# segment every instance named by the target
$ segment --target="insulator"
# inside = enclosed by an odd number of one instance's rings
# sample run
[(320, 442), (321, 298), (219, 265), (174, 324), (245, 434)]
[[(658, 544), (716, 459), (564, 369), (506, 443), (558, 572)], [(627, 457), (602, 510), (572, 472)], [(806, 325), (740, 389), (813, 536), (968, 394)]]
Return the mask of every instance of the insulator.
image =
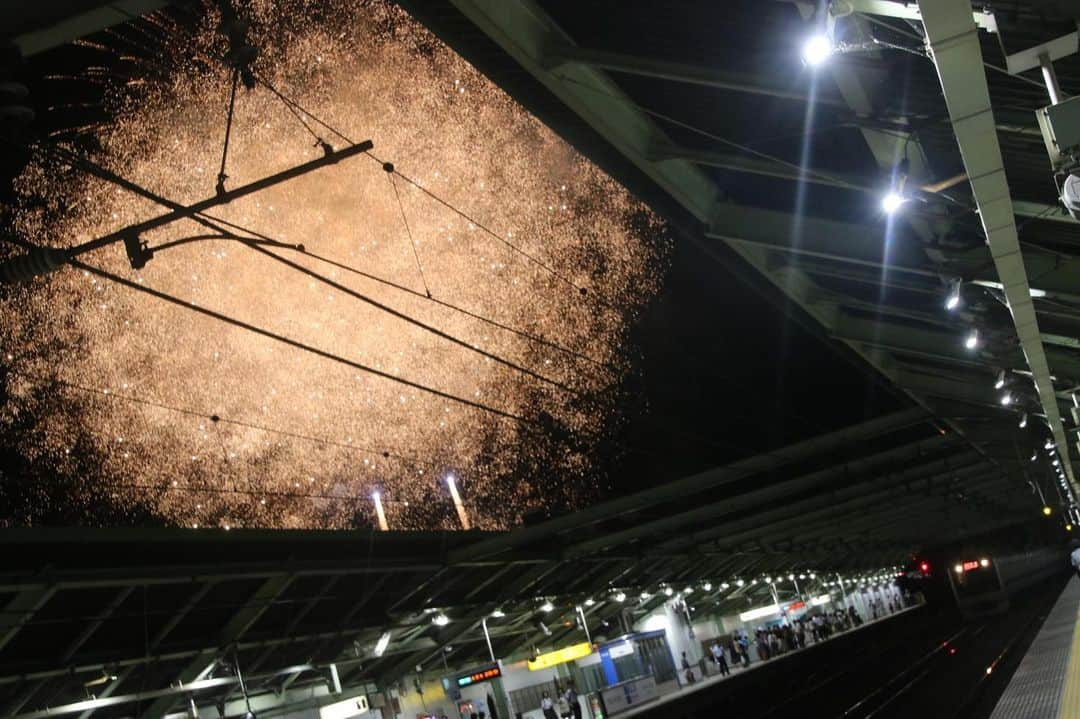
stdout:
[(69, 257), (66, 250), (42, 247), (34, 247), (25, 254), (19, 255), (0, 263), (0, 283), (9, 284), (28, 282), (39, 276), (47, 274), (65, 264)]

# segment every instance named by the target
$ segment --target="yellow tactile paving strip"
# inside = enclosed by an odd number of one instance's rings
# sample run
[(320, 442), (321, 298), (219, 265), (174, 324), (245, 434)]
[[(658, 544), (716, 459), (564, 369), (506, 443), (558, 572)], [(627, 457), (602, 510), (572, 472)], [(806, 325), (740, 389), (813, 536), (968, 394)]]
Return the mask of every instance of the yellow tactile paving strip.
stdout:
[[(1059, 719), (1080, 719), (1080, 602), (1077, 602), (1074, 612), (1074, 626), (1069, 658), (1064, 681), (1064, 686), (1058, 715)], [(1070, 585), (1077, 582), (1077, 579), (1073, 579)]]
[(991, 714), (991, 719), (1080, 719), (1080, 580), (1074, 577), (1069, 582), (1055, 604)]

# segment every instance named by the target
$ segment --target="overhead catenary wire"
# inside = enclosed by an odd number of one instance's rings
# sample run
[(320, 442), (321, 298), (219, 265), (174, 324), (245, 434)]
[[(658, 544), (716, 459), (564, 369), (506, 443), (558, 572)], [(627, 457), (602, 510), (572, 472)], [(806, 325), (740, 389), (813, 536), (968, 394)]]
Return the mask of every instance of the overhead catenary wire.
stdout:
[[(258, 252), (265, 254), (290, 267), (395, 317), (502, 365), (566, 392), (576, 395), (580, 393), (567, 385), (459, 338), (332, 280), (299, 264), (282, 257), (266, 249), (261, 242), (252, 241), (238, 236), (238, 240)], [(94, 175), (115, 183), (123, 188), (161, 205), (174, 210), (184, 209), (183, 205), (155, 193), (142, 186), (73, 153), (64, 153)], [(231, 234), (194, 212), (189, 218), (222, 234)]]
[(245, 330), (277, 342), (395, 383), (401, 384), (425, 393), (528, 426), (539, 428), (541, 424), (536, 420), (438, 389), (419, 382), (396, 376), (390, 373), (338, 355), (292, 338), (287, 337), (250, 323), (198, 305), (165, 292), (143, 285), (100, 268), (74, 259), (69, 261), (73, 266), (141, 293), (147, 294), (165, 302)]
[(51, 382), (65, 388), (118, 401), (122, 401), (175, 413), (208, 421), (215, 424), (224, 424), (269, 433), (322, 445), (329, 446), (388, 459), (392, 459), (431, 468), (440, 466), (435, 463), (413, 456), (402, 454), (395, 450), (381, 449), (355, 443), (315, 436), (271, 426), (247, 420), (230, 417), (214, 412), (208, 412), (155, 400), (146, 399), (127, 393), (92, 386), (58, 377), (44, 377), (14, 369), (8, 373), (38, 382)]
[(432, 295), (426, 279), (423, 268), (405, 211), (403, 203), (393, 177), (393, 164), (383, 166), (387, 173), (388, 181), (392, 189), (409, 242), (424, 289), (427, 297), (431, 299)]
[[(415, 179), (403, 173), (393, 164), (371, 153), (365, 153), (385, 169), (388, 165), (391, 169), (387, 170), (426, 195), (431, 199), (473, 225), (489, 236), (542, 269), (551, 276), (579, 292), (579, 294), (608, 308), (618, 311), (618, 308), (563, 274), (542, 259), (503, 237), (485, 224), (431, 190)], [(353, 143), (348, 136), (314, 114), (257, 75), (256, 80), (267, 87), (284, 103), (305, 114), (318, 124), (346, 142)], [(309, 132), (318, 139), (317, 134), (309, 128)]]
[[(216, 230), (217, 236), (198, 235), (156, 245), (150, 249), (156, 251), (196, 241), (217, 237), (221, 239), (237, 240), (244, 239), (198, 220), (199, 217), (244, 233), (254, 242), (284, 249), (301, 251), (319, 261), (379, 283), (430, 301), (439, 305), (569, 356), (592, 364), (609, 372), (615, 371), (610, 365), (580, 352), (551, 341), (540, 336), (492, 319), (444, 300), (425, 295), (405, 286), (308, 251), (301, 245), (280, 241), (247, 227), (229, 221), (206, 212), (198, 212), (192, 220)], [(39, 149), (58, 158), (62, 161), (160, 204), (175, 208), (179, 205), (134, 183), (86, 158), (55, 143), (38, 143)]]
[[(319, 254), (302, 245), (296, 245), (275, 240), (271, 237), (245, 226), (233, 223), (218, 216), (199, 212), (200, 216), (264, 242), (268, 245), (301, 252), (306, 256), (325, 264), (438, 305), (517, 336), (525, 340), (544, 346), (573, 358), (589, 363), (609, 372), (615, 372), (614, 368), (600, 360), (537, 335), (488, 317), (434, 296), (428, 296), (411, 288)], [(235, 234), (221, 235), (222, 239), (235, 240), (240, 239)], [(161, 245), (150, 248), (155, 250), (167, 246)]]

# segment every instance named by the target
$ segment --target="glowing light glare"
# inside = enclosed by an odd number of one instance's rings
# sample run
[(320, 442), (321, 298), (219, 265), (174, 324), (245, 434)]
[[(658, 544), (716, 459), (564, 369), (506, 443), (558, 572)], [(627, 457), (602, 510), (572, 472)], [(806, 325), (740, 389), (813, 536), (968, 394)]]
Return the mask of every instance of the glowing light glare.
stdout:
[(454, 475), (451, 474), (446, 477), (446, 483), (450, 492), (451, 496), (463, 530), (469, 530), (471, 527), (464, 504), (459, 493)]
[(1028, 421), (1028, 417), (1026, 413), (1023, 413), (1020, 420), (1018, 424), (1019, 428), (1026, 428)]
[(990, 562), (988, 558), (983, 558), (979, 560), (979, 563), (981, 567), (985, 568), (989, 566)]
[[(60, 270), (0, 307), (0, 333), (13, 359), (0, 414), (34, 416), (38, 423), (10, 439), (63, 474), (64, 449), (84, 446), (96, 470), (37, 506), (6, 506), (3, 514), (33, 521), (57, 503), (92, 518), (106, 495), (116, 517), (144, 517), (175, 526), (221, 527), (222, 516), (241, 516), (243, 527), (347, 529), (377, 520), (372, 502), (355, 503), (378, 484), (397, 529), (448, 529), (460, 526), (435, 471), (452, 465), (459, 472), (472, 526), (502, 530), (565, 496), (574, 507), (589, 502), (599, 483), (589, 452), (620, 404), (601, 389), (617, 385), (629, 368), (628, 327), (663, 282), (668, 242), (660, 219), (391, 3), (283, 0), (247, 4), (260, 75), (356, 140), (372, 138), (377, 154), (539, 261), (533, 262), (395, 176), (415, 245), (415, 256), (385, 171), (365, 156), (350, 159), (217, 209), (213, 213), (383, 279), (396, 287), (282, 249), (273, 250), (361, 294), (574, 389), (562, 392), (402, 321), (234, 242), (200, 241), (165, 250), (135, 274), (118, 246), (96, 253), (91, 261), (124, 277), (398, 377), (534, 419), (542, 410), (573, 435), (575, 446), (518, 424), (259, 337), (70, 269)], [(222, 50), (215, 12), (176, 29), (171, 22), (147, 26), (155, 56), (125, 58), (115, 100), (125, 108), (110, 125), (83, 133), (103, 165), (185, 204), (213, 195), (229, 74), (205, 60)], [(163, 212), (103, 181), (47, 163), (30, 164), (16, 182), (11, 225), (23, 240), (47, 244), (99, 237)], [(322, 153), (287, 107), (264, 88), (244, 94), (237, 107), (227, 170), (233, 188), (313, 159)], [(146, 240), (154, 246), (200, 233), (187, 220), (153, 232)], [(133, 400), (221, 415), (213, 424)], [(113, 390), (97, 395), (33, 378), (54, 377), (70, 384)], [(474, 316), (428, 301), (417, 265), (417, 254), (433, 296)], [(544, 345), (475, 318), (479, 316), (543, 339)], [(540, 263), (583, 288), (587, 296), (557, 280)], [(76, 212), (41, 212), (45, 206), (84, 208)], [(345, 142), (320, 129), (326, 140), (341, 148)]]
[(587, 598), (584, 603), (586, 607), (587, 606), (591, 607), (596, 604), (595, 600), (591, 598)]
[(957, 563), (959, 564), (954, 565), (954, 572), (958, 574), (962, 574), (964, 570), (962, 564)]
[(541, 612), (549, 613), (555, 609), (554, 605), (549, 601), (545, 601), (540, 607)]
[(979, 344), (979, 335), (977, 329), (972, 329), (966, 337), (964, 344), (968, 350), (973, 350), (977, 348)]
[(805, 64), (811, 67), (817, 67), (823, 64), (833, 53), (833, 45), (829, 38), (823, 34), (815, 34), (805, 40), (802, 49), (802, 57)]
[(1013, 400), (1013, 398), (1010, 392), (1005, 392), (1000, 398), (1000, 405), (1007, 406), (1011, 404)]
[(494, 618), (501, 618), (505, 617), (505, 613), (500, 609), (496, 609), (490, 614)]
[(663, 589), (664, 594), (669, 597), (673, 595), (674, 591), (672, 587), (668, 586)]
[(888, 215), (892, 215), (907, 201), (904, 196), (895, 191), (889, 191), (882, 197), (881, 204), (882, 210)]
[(1067, 532), (1071, 532), (1074, 526), (1070, 523), (1066, 523), (1068, 524), (1065, 524), (1065, 529)]
[(372, 497), (376, 512), (378, 526), (381, 531), (388, 531), (389, 529), (381, 498), (381, 493), (377, 491), (372, 493)]
[(438, 626), (444, 626), (448, 625), (450, 621), (448, 616), (440, 612), (433, 617), (432, 623)]
[(374, 648), (373, 653), (375, 657), (381, 657), (384, 653), (388, 646), (391, 638), (391, 632), (384, 632), (379, 638)]
[(1043, 506), (1042, 511), (1043, 515), (1045, 516), (1049, 516), (1052, 514), (1052, 510), (1050, 506)]
[(1004, 387), (1005, 383), (1005, 371), (1001, 370), (998, 374), (994, 385), (995, 389), (1000, 389)]
[(739, 587), (743, 587), (745, 584), (744, 580), (740, 579), (739, 578), (736, 582), (737, 586)]
[(702, 589), (707, 592), (711, 591), (712, 589), (712, 585), (710, 582), (706, 582), (702, 585)]
[(959, 307), (961, 299), (961, 282), (956, 280), (945, 302), (945, 306), (947, 310), (952, 311)]
[(615, 601), (620, 603), (625, 601), (626, 597), (625, 593), (619, 590), (614, 596)]

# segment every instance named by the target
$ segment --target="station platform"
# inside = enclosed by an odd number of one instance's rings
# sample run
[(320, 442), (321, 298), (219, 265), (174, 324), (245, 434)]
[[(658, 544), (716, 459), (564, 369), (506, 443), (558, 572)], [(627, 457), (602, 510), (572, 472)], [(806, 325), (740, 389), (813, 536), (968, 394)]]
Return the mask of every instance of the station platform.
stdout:
[(1057, 600), (991, 714), (991, 719), (1051, 719), (1080, 718), (1080, 579), (1073, 576)]

